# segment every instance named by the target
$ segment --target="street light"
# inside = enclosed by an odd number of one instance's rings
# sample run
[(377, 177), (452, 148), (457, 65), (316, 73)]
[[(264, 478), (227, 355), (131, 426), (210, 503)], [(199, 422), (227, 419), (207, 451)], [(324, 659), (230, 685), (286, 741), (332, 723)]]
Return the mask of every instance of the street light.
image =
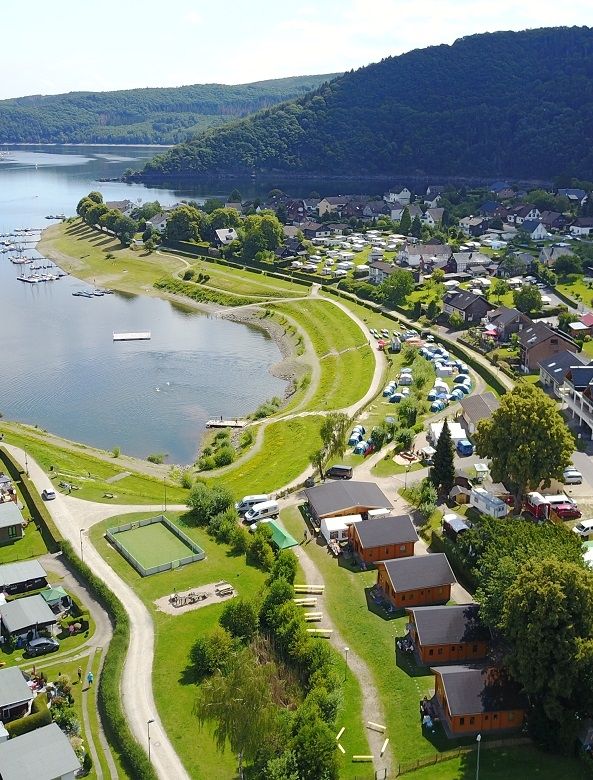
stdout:
[(480, 755), (481, 734), (479, 733), (476, 738), (477, 746), (477, 755), (476, 776), (476, 780), (479, 780)]
[(84, 562), (83, 557), (83, 530), (81, 527), (80, 532), (80, 552), (81, 562)]
[(148, 759), (150, 763), (151, 757), (151, 745), (150, 730), (150, 726), (153, 722), (154, 724), (154, 719), (151, 719), (147, 720), (147, 728), (148, 750)]
[(346, 680), (348, 665), (348, 659), (349, 647), (345, 646), (344, 649), (345, 656), (344, 675), (344, 681)]
[(408, 463), (406, 466), (405, 473), (404, 489), (407, 489), (407, 477), (409, 472), (411, 468), (411, 464)]
[(167, 502), (166, 483), (166, 477), (163, 477), (164, 491), (164, 511), (168, 510), (167, 509)]
[(24, 451), (25, 461), (25, 466), (26, 476), (29, 477), (28, 463), (28, 459), (26, 450)]

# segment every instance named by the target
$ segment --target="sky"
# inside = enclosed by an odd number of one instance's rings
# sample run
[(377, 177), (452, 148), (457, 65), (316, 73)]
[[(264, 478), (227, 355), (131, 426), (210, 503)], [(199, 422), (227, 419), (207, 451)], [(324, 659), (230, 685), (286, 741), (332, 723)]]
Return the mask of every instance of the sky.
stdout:
[(482, 32), (550, 26), (593, 25), (593, 1), (587, 0), (410, 0), (234, 0), (104, 0), (100, 3), (72, 0), (51, 3), (46, 0), (4, 1), (1, 14), (2, 42), (0, 49), (0, 98), (84, 90), (99, 91), (140, 87), (168, 86), (212, 82), (232, 84), (297, 75), (338, 73), (417, 48), (453, 41), (462, 36)]

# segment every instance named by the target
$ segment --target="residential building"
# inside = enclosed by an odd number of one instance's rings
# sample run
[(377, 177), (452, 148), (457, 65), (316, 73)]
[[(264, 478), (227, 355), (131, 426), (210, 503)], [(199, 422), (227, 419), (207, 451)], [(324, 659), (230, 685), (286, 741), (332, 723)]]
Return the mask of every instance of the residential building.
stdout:
[(368, 263), (369, 269), (369, 282), (375, 284), (380, 284), (399, 268), (392, 263), (380, 260), (373, 260)]
[(389, 203), (390, 207), (390, 217), (392, 221), (397, 222), (401, 220), (405, 208), (407, 208), (407, 204), (400, 203), (399, 201), (392, 202)]
[(43, 567), (39, 561), (35, 560), (21, 561), (0, 565), (0, 590), (8, 594), (12, 595), (46, 587), (47, 583), (47, 575)]
[(444, 666), (431, 669), (435, 674), (435, 700), (441, 715), (441, 722), (449, 738), (490, 732), (521, 729), (526, 716), (528, 703), (518, 684), (512, 681), (501, 668), (483, 668), (472, 666)]
[(541, 222), (547, 230), (552, 230), (559, 231), (564, 230), (571, 220), (560, 212), (545, 210), (541, 212)]
[(125, 216), (131, 216), (132, 212), (138, 205), (131, 201), (126, 199), (127, 200), (106, 202), (105, 204), (109, 210), (117, 210), (121, 212)]
[(494, 308), (483, 295), (477, 295), (468, 291), (461, 291), (445, 295), (443, 309), (444, 313), (450, 315), (454, 313), (458, 313), (466, 323), (475, 323), (479, 322)]
[(593, 439), (593, 364), (570, 367), (565, 375), (565, 383), (567, 391), (564, 395), (567, 404), (567, 408), (571, 413), (573, 419), (578, 419), (581, 427), (586, 433), (587, 437)]
[(0, 544), (16, 541), (24, 536), (24, 519), (16, 503), (12, 501), (0, 502)]
[(412, 192), (406, 187), (404, 187), (398, 191), (397, 189), (391, 189), (387, 195), (385, 196), (385, 200), (390, 203), (394, 203), (398, 202), (404, 205), (406, 205), (410, 203), (412, 196)]
[(4, 780), (74, 780), (81, 766), (68, 738), (55, 722), (0, 743), (0, 777)]
[(593, 231), (593, 217), (578, 217), (573, 223), (570, 227), (570, 233), (574, 236), (590, 235)]
[(478, 423), (483, 420), (489, 419), (494, 412), (499, 408), (499, 401), (492, 392), (488, 391), (484, 393), (468, 395), (461, 399), (460, 403), (462, 411), (459, 418), (469, 437), (475, 433)]
[(165, 212), (160, 212), (152, 217), (146, 221), (146, 225), (147, 229), (151, 228), (157, 231), (161, 234), (163, 234), (166, 228), (168, 216)]
[(306, 239), (322, 238), (331, 236), (331, 230), (328, 225), (310, 221), (302, 222), (301, 229)]
[(485, 659), (488, 654), (491, 638), (490, 630), (481, 622), (479, 615), (479, 606), (473, 603), (460, 605), (417, 607), (406, 609), (410, 617), (408, 628), (409, 635), (421, 664), (428, 665), (437, 663), (445, 664), (463, 661), (476, 661)]
[(433, 228), (442, 223), (442, 221), (445, 209), (443, 208), (434, 208), (430, 207), (420, 218), (421, 223), (427, 226)]
[(521, 330), (519, 334), (520, 364), (521, 369), (526, 372), (537, 371), (540, 363), (565, 350), (577, 353), (578, 345), (560, 331), (553, 329), (542, 322), (535, 322)]
[(496, 201), (489, 200), (491, 201), (486, 201), (478, 208), (479, 215), (487, 219), (492, 219), (496, 217), (506, 218), (506, 208)]
[(238, 234), (234, 228), (224, 228), (215, 230), (216, 237), (215, 241), (218, 246), (226, 246), (234, 241), (238, 240)]
[(524, 220), (520, 225), (520, 232), (526, 234), (529, 239), (535, 241), (539, 241), (544, 240), (550, 237), (543, 223), (537, 219)]
[(491, 260), (488, 256), (478, 252), (473, 251), (469, 252), (453, 252), (447, 264), (446, 269), (450, 273), (464, 273), (468, 271), (469, 267), (480, 266), (486, 267), (490, 264)]
[(375, 483), (350, 480), (345, 481), (337, 480), (324, 483), (304, 490), (311, 514), (317, 521), (325, 517), (333, 517), (358, 514), (367, 515), (370, 510), (383, 509), (391, 509), (392, 505), (390, 501)]
[(558, 195), (568, 198), (571, 201), (579, 203), (579, 205), (583, 205), (587, 199), (587, 194), (584, 189), (576, 188), (560, 188), (556, 191)]
[(471, 506), (476, 508), (482, 514), (498, 518), (504, 517), (510, 512), (509, 507), (504, 501), (480, 486), (472, 486), (470, 492), (470, 497), (469, 502)]
[(484, 233), (488, 226), (488, 221), (484, 217), (476, 216), (470, 216), (459, 219), (459, 227), (465, 235), (469, 237), (471, 236), (476, 237)]
[(487, 314), (486, 333), (490, 333), (495, 336), (500, 343), (508, 343), (512, 334), (520, 332), (524, 328), (532, 324), (532, 320), (525, 314), (516, 309), (502, 306), (495, 309)]
[(4, 669), (0, 669), (0, 720), (4, 723), (8, 722), (17, 718), (23, 717), (29, 713), (34, 694), (27, 684), (22, 672), (18, 667), (9, 667)]
[(42, 597), (38, 594), (17, 599), (0, 605), (0, 616), (2, 632), (5, 636), (21, 637), (36, 636), (41, 629), (51, 629), (57, 624), (57, 618)]
[(507, 222), (511, 223), (517, 226), (522, 225), (525, 221), (534, 220), (539, 220), (541, 216), (540, 210), (534, 204), (529, 204), (525, 205), (522, 205), (510, 208), (507, 214)]
[(381, 561), (377, 562), (378, 575), (377, 586), (394, 608), (399, 609), (423, 605), (446, 604), (450, 599), (452, 585), (457, 583), (445, 553), (435, 553), (420, 556)]
[(16, 490), (12, 481), (4, 472), (0, 472), (0, 503), (8, 501), (17, 502), (17, 495)]
[(490, 192), (494, 193), (498, 199), (502, 200), (513, 197), (515, 193), (513, 189), (508, 182), (501, 181), (495, 181), (490, 187)]
[(414, 555), (414, 546), (419, 537), (408, 514), (399, 516), (388, 516), (366, 520), (360, 523), (353, 523), (349, 529), (349, 536), (352, 548), (356, 556), (367, 564), (374, 563), (379, 560), (392, 559)]
[(328, 196), (321, 199), (318, 204), (318, 212), (320, 217), (325, 215), (327, 213), (339, 215), (351, 198), (351, 196)]
[(362, 216), (369, 218), (375, 218), (381, 216), (390, 215), (391, 211), (390, 207), (382, 200), (370, 201), (366, 203), (366, 205), (362, 206)]
[(242, 211), (242, 202), (240, 201), (231, 201), (224, 204), (224, 208), (228, 208), (233, 209), (240, 213), (241, 215)]
[(539, 258), (539, 262), (548, 266), (553, 265), (560, 257), (567, 256), (571, 257), (574, 256), (574, 252), (570, 248), (568, 244), (558, 244), (550, 246), (544, 246), (540, 251)]
[(550, 358), (540, 361), (539, 366), (540, 382), (544, 388), (548, 388), (556, 398), (562, 398), (562, 391), (566, 374), (571, 367), (585, 366), (587, 362), (579, 353), (575, 353), (571, 351), (565, 350), (554, 355)]

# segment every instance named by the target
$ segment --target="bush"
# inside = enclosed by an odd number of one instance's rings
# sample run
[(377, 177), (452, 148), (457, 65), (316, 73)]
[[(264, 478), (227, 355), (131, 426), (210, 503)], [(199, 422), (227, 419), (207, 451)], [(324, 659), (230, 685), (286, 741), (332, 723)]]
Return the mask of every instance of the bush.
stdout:
[(51, 715), (54, 721), (67, 736), (78, 736), (80, 733), (80, 724), (74, 710), (71, 706), (60, 706), (54, 701), (51, 710)]
[(82, 764), (82, 768), (85, 775), (88, 775), (92, 769), (93, 765), (92, 759), (89, 751), (85, 752)]
[(190, 662), (192, 670), (199, 679), (211, 675), (218, 670), (224, 671), (235, 647), (235, 642), (229, 632), (221, 626), (216, 626), (209, 634), (200, 636), (190, 650)]
[(159, 465), (163, 463), (166, 457), (166, 453), (155, 453), (148, 455), (147, 460), (148, 461), (155, 464), (159, 464)]
[(247, 554), (250, 549), (252, 538), (248, 530), (242, 526), (236, 525), (230, 536), (229, 543), (232, 553), (235, 555)]
[(213, 470), (216, 466), (215, 460), (213, 456), (203, 456), (199, 458), (197, 465), (200, 471), (206, 471)]
[(188, 505), (190, 509), (190, 517), (192, 524), (199, 525), (207, 525), (211, 518), (215, 515), (226, 510), (234, 505), (234, 500), (232, 495), (229, 490), (224, 487), (219, 485), (215, 485), (211, 487), (201, 482), (196, 482), (190, 492), (188, 499)]
[(277, 556), (272, 567), (269, 582), (271, 583), (276, 580), (281, 579), (292, 585), (295, 580), (298, 566), (298, 562), (295, 554), (290, 550), (280, 550)]
[(235, 455), (235, 451), (232, 446), (228, 445), (221, 447), (214, 456), (214, 462), (217, 467), (222, 467), (230, 464), (234, 461)]
[(20, 736), (43, 726), (48, 725), (52, 722), (52, 717), (47, 705), (47, 699), (46, 694), (40, 694), (32, 701), (31, 712), (29, 715), (6, 724), (6, 728), (9, 734), (10, 738)]
[(219, 621), (221, 626), (228, 631), (230, 635), (239, 639), (246, 644), (250, 642), (258, 631), (259, 623), (258, 611), (253, 601), (239, 598), (235, 598), (226, 603)]
[(258, 407), (252, 416), (254, 420), (261, 419), (272, 415), (276, 413), (280, 407), (282, 402), (280, 398), (274, 396), (273, 398), (265, 402)]
[(188, 468), (182, 471), (180, 478), (180, 483), (183, 488), (188, 489), (192, 488), (193, 482), (193, 474)]

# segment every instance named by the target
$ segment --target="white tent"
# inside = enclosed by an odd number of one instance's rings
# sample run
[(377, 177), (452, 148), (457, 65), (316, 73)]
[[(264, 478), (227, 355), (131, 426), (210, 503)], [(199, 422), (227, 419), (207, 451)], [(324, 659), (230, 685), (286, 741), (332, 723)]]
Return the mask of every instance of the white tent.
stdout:
[[(457, 442), (467, 438), (467, 435), (463, 427), (458, 423), (448, 421), (448, 425), (453, 443), (456, 444)], [(428, 438), (435, 447), (440, 437), (444, 423), (444, 421), (431, 423)]]

